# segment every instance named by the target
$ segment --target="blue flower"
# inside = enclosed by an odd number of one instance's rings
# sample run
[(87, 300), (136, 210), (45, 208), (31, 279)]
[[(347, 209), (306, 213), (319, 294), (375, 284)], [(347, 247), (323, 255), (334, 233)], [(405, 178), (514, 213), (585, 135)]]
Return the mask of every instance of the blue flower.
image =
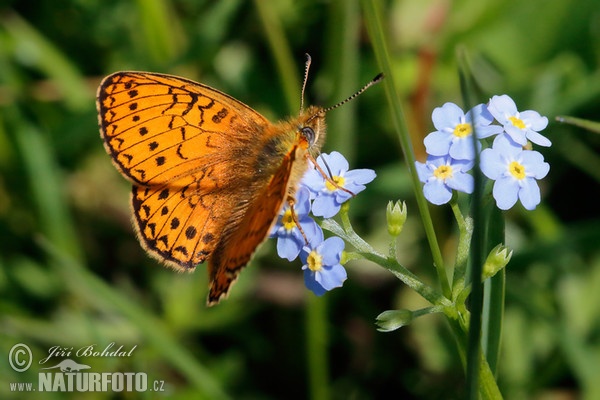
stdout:
[(473, 167), (474, 162), (467, 160), (456, 160), (448, 156), (429, 156), (424, 164), (416, 160), (415, 165), (420, 181), (425, 183), (423, 190), (425, 198), (430, 202), (437, 205), (445, 204), (452, 198), (452, 190), (455, 190), (467, 193), (472, 193), (473, 189), (473, 177), (465, 172)]
[(307, 238), (305, 239), (294, 220), (289, 204), (286, 204), (281, 211), (277, 221), (271, 231), (270, 237), (277, 237), (277, 250), (279, 257), (293, 261), (299, 254), (306, 241), (318, 240), (319, 242), (323, 240), (323, 232), (317, 223), (308, 215), (311, 207), (310, 202), (310, 193), (308, 189), (301, 186), (297, 191), (295, 197), (295, 202), (293, 211), (297, 220)]
[[(424, 140), (425, 147), (428, 154), (434, 156), (444, 156), (449, 155), (453, 158), (459, 160), (473, 160), (475, 156), (473, 141), (472, 136), (474, 130), (477, 132), (478, 138), (485, 138), (502, 132), (502, 127), (495, 125), (489, 125), (493, 122), (494, 118), (488, 111), (484, 104), (480, 104), (474, 107), (465, 115), (462, 109), (455, 104), (449, 102), (440, 107), (435, 108), (432, 114), (432, 119), (434, 126), (437, 130), (426, 136)], [(481, 145), (477, 142), (478, 152)]]
[(527, 210), (533, 210), (540, 202), (540, 191), (536, 180), (544, 178), (549, 171), (550, 165), (544, 161), (542, 154), (536, 151), (524, 150), (520, 145), (516, 145), (507, 135), (500, 135), (494, 141), (492, 148), (483, 150), (481, 154), (481, 169), (484, 175), (495, 181), (492, 192), (498, 207), (503, 210), (509, 210), (519, 199)]
[(510, 136), (512, 140), (522, 146), (526, 145), (528, 140), (538, 145), (548, 147), (551, 145), (551, 141), (538, 132), (547, 127), (548, 119), (542, 116), (536, 111), (530, 110), (519, 112), (513, 100), (507, 95), (500, 96), (493, 96), (488, 105), (488, 110), (503, 127), (505, 132)]
[(347, 276), (345, 269), (340, 263), (342, 252), (344, 248), (344, 241), (338, 237), (331, 237), (319, 243), (315, 242), (303, 247), (300, 257), (303, 263), (305, 286), (318, 296), (324, 295), (324, 293), (337, 287), (341, 287)]
[[(320, 171), (314, 168), (308, 171), (303, 177), (302, 184), (309, 188), (314, 195), (314, 200), (312, 206), (312, 211), (313, 215), (328, 218), (332, 217), (338, 213), (342, 204), (350, 198), (365, 189), (364, 185), (372, 181), (376, 176), (375, 171), (368, 169), (363, 169), (349, 170), (349, 165), (346, 159), (338, 152), (335, 151), (330, 154), (322, 154), (318, 157), (317, 162), (321, 169), (327, 173), (331, 173), (331, 180), (325, 179)], [(331, 181), (335, 182), (336, 186)]]

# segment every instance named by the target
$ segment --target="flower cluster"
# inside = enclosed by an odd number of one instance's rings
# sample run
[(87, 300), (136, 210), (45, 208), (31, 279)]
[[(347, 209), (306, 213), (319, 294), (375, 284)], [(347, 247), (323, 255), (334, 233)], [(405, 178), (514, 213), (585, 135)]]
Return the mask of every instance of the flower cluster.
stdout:
[[(429, 134), (424, 140), (428, 156), (425, 163), (416, 162), (415, 166), (420, 180), (424, 183), (423, 191), (427, 200), (436, 205), (445, 204), (451, 199), (453, 190), (470, 194), (473, 190), (473, 176), (467, 173), (474, 165), (475, 151), (480, 152), (480, 167), (484, 175), (495, 182), (492, 193), (498, 207), (503, 210), (509, 210), (519, 200), (528, 211), (536, 208), (540, 201), (540, 191), (536, 181), (545, 177), (549, 170), (549, 165), (539, 152), (527, 149), (528, 142), (547, 147), (551, 145), (550, 141), (538, 132), (546, 128), (549, 120), (537, 112), (530, 110), (519, 112), (513, 100), (508, 95), (492, 96), (488, 103), (475, 106), (465, 114), (461, 108), (452, 103), (447, 103), (433, 111), (432, 118), (436, 131)], [(482, 150), (484, 139), (495, 137), (491, 146)], [(473, 134), (477, 136), (474, 145)]]
[[(288, 203), (284, 206), (269, 236), (277, 238), (277, 252), (280, 257), (292, 261), (299, 256), (303, 264), (305, 285), (318, 296), (337, 287), (341, 287), (347, 276), (344, 268), (341, 264), (341, 258), (344, 247), (344, 241), (338, 237), (332, 237), (325, 239), (322, 229), (309, 214), (318, 217), (330, 218), (337, 214), (344, 202), (365, 189), (365, 185), (375, 179), (375, 172), (368, 169), (349, 170), (349, 163), (338, 151), (330, 154), (321, 154), (317, 159), (318, 169), (313, 166), (304, 176), (295, 195), (295, 201), (292, 207)], [(323, 177), (323, 171), (327, 171), (328, 177)]]

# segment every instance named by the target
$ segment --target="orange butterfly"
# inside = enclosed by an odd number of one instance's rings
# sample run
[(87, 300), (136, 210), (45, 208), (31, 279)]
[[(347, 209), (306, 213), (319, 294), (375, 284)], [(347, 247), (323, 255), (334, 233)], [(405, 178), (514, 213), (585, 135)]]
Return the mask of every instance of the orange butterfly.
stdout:
[[(226, 295), (242, 268), (248, 263), (259, 244), (265, 240), (285, 200), (292, 201), (298, 184), (308, 167), (308, 160), (317, 155), (324, 140), (326, 128), (324, 117), (326, 112), (353, 98), (381, 79), (381, 74), (349, 99), (330, 108), (312, 106), (301, 112), (298, 117), (273, 124), (251, 108), (222, 92), (187, 79), (163, 74), (142, 72), (117, 72), (105, 78), (98, 88), (97, 98), (100, 132), (106, 149), (117, 169), (133, 183), (131, 199), (135, 226), (140, 243), (149, 254), (174, 269), (192, 271), (196, 265), (207, 260), (210, 283), (207, 305), (215, 305)], [(308, 57), (304, 83), (310, 62)]]

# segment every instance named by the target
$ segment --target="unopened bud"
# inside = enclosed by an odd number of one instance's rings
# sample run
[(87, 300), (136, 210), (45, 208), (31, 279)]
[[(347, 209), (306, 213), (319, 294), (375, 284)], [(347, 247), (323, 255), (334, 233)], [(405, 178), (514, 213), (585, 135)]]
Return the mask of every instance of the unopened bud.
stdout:
[(383, 312), (377, 316), (376, 321), (378, 331), (385, 332), (390, 332), (400, 328), (401, 327), (407, 325), (412, 321), (414, 317), (414, 313), (409, 310), (389, 310)]
[(484, 264), (483, 269), (483, 280), (492, 277), (499, 271), (505, 267), (511, 259), (513, 252), (505, 246), (499, 243), (495, 248), (491, 250)]
[(394, 237), (398, 236), (401, 232), (407, 217), (407, 208), (405, 202), (398, 201), (394, 203), (395, 202), (389, 201), (387, 207), (386, 212), (387, 226), (389, 234)]

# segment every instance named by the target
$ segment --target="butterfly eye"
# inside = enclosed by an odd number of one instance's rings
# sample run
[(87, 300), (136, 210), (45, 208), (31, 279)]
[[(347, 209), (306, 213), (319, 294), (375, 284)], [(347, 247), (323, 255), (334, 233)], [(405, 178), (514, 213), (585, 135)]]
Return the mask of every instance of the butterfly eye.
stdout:
[(301, 129), (302, 135), (305, 137), (310, 145), (314, 144), (315, 136), (316, 136), (314, 131), (312, 128), (308, 127), (304, 127), (302, 128)]

